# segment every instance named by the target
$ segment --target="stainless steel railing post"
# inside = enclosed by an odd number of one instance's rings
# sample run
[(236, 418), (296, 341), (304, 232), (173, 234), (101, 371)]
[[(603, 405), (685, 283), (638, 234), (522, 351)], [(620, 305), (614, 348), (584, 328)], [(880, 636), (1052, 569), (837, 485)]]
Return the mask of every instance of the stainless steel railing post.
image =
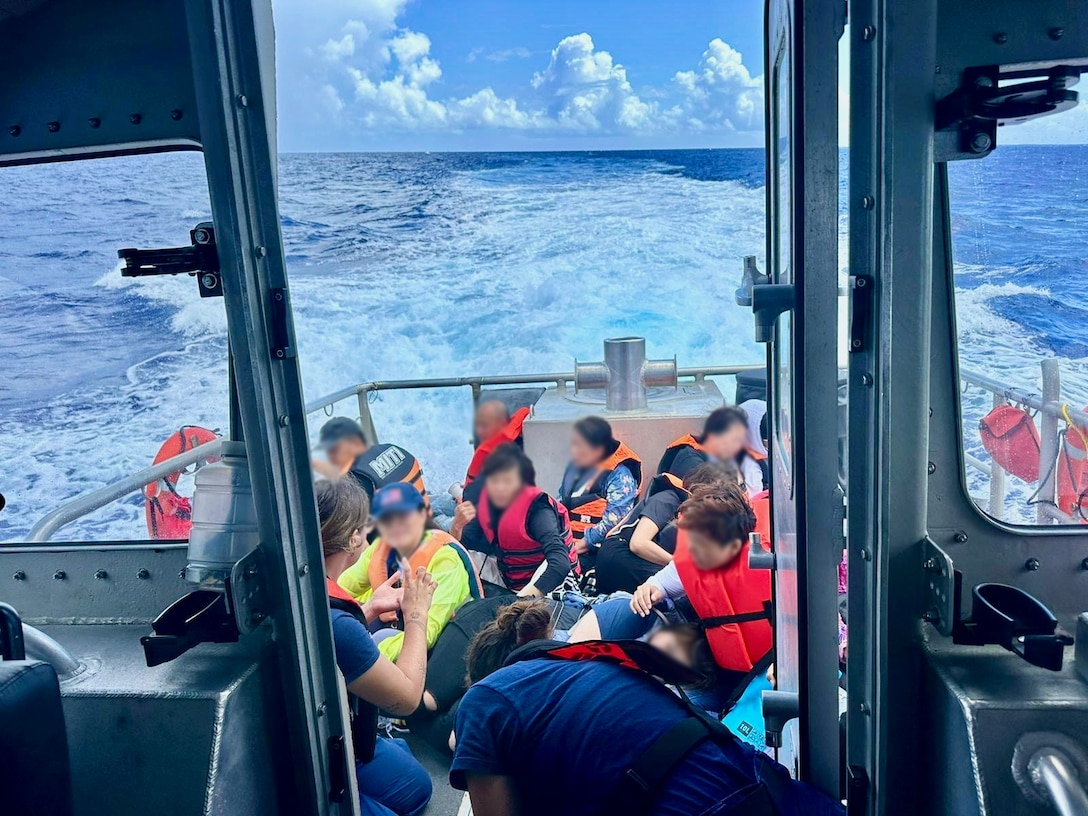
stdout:
[(1043, 408), (1040, 412), (1040, 476), (1042, 480), (1037, 498), (1037, 521), (1040, 525), (1053, 523), (1046, 507), (1055, 505), (1056, 473), (1055, 462), (1057, 457), (1059, 441), (1057, 413), (1046, 407), (1060, 403), (1061, 391), (1059, 363), (1054, 359), (1050, 358), (1041, 361), (1042, 377), (1042, 398)]

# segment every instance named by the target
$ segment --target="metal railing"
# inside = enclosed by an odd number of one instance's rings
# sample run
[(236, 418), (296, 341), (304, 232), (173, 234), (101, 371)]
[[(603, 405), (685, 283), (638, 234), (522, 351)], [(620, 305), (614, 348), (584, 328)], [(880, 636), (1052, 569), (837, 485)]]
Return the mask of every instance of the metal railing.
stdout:
[[(1072, 424), (1088, 434), (1088, 413), (1072, 409), (1061, 400), (1061, 380), (1058, 362), (1054, 359), (1043, 359), (1041, 363), (1041, 393), (1010, 387), (991, 377), (961, 370), (960, 375), (963, 382), (990, 392), (993, 396), (993, 406), (997, 407), (1006, 403), (1014, 403), (1037, 412), (1039, 417), (1040, 453), (1040, 486), (1033, 496), (1037, 515), (1037, 524), (1076, 524), (1080, 521), (1060, 510), (1057, 504), (1057, 461), (1062, 434), (1060, 423)], [(990, 477), (987, 513), (995, 518), (1003, 519), (1006, 494), (1005, 483), (1005, 472), (996, 461), (987, 464), (968, 454), (965, 459), (968, 466)]]

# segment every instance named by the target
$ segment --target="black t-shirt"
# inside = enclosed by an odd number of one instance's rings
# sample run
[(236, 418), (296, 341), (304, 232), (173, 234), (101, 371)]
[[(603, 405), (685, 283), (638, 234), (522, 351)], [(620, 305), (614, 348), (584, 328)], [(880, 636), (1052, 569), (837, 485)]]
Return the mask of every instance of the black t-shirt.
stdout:
[(676, 518), (682, 500), (675, 490), (669, 489), (656, 493), (645, 500), (639, 518), (647, 518), (657, 526), (659, 531), (657, 538), (670, 522)]
[(675, 490), (665, 490), (646, 499), (639, 511), (636, 523), (618, 535), (606, 537), (597, 557), (596, 566), (597, 589), (604, 594), (620, 591), (632, 592), (649, 578), (661, 569), (661, 565), (645, 560), (630, 550), (630, 540), (638, 520), (648, 517), (659, 529), (654, 539), (657, 544), (671, 554), (675, 552), (677, 537), (675, 519), (682, 500)]

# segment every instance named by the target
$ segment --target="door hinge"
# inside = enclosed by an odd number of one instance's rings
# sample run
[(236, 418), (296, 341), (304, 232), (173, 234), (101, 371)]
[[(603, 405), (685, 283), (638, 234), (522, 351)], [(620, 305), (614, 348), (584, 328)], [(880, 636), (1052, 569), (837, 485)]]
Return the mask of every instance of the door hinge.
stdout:
[(219, 261), (215, 238), (215, 230), (212, 222), (202, 222), (189, 232), (192, 246), (146, 250), (127, 248), (118, 250), (118, 257), (126, 263), (121, 271), (123, 277), (188, 274), (196, 277), (201, 297), (221, 297), (223, 293)]

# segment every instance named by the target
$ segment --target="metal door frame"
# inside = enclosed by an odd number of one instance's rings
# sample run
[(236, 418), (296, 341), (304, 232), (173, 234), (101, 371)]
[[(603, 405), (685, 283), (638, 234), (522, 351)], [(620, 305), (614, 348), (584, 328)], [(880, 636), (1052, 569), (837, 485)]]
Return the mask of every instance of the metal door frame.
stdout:
[[(791, 162), (791, 268), (796, 300), (792, 318), (791, 370), (792, 454), (788, 474), (780, 462), (772, 462), (777, 566), (775, 582), (777, 679), (781, 690), (799, 691), (798, 756), (799, 776), (837, 797), (839, 790), (837, 571), (842, 552), (842, 497), (838, 487), (837, 392), (838, 226), (838, 71), (837, 44), (845, 19), (845, 6), (817, 0), (769, 0), (767, 6), (766, 49), (768, 161), (767, 180), (769, 224), (777, 224), (776, 136), (775, 71), (780, 50), (788, 47), (791, 67), (790, 136)], [(768, 229), (768, 270), (774, 277), (777, 235)], [(794, 524), (793, 534), (779, 520), (785, 514)], [(796, 666), (786, 656), (796, 647)], [(775, 372), (769, 368), (769, 383), (774, 390)], [(772, 406), (772, 435), (776, 414)]]

